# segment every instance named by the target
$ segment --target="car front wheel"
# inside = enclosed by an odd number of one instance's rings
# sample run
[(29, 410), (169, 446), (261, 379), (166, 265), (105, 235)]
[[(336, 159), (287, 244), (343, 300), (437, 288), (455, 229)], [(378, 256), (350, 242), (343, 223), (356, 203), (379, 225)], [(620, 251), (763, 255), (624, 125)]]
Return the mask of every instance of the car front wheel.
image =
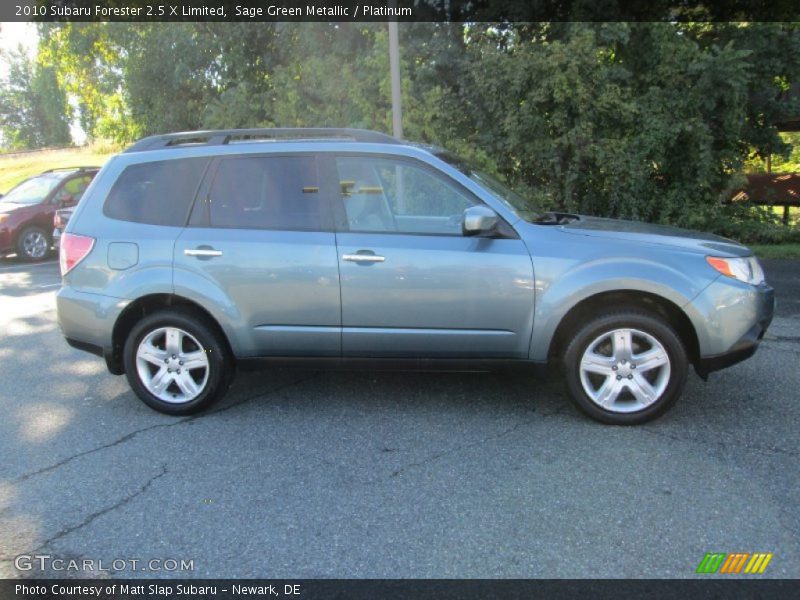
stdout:
[(581, 410), (596, 420), (611, 424), (639, 424), (657, 418), (669, 409), (681, 395), (688, 372), (688, 357), (680, 338), (668, 323), (653, 314), (631, 309), (601, 315), (584, 324), (575, 334), (564, 353), (567, 386), (574, 402)]
[(225, 394), (232, 380), (232, 363), (225, 344), (218, 333), (199, 316), (192, 313), (173, 310), (163, 310), (147, 316), (134, 326), (127, 339), (123, 353), (126, 375), (132, 389), (142, 401), (157, 411), (174, 415), (184, 415), (198, 412), (208, 407)]

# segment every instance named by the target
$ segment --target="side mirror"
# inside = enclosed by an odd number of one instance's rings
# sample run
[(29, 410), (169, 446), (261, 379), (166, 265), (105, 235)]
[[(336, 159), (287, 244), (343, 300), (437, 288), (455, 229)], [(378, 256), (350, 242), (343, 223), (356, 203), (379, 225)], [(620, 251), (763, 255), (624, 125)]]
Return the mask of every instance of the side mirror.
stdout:
[(491, 233), (495, 228), (499, 221), (499, 216), (491, 208), (481, 205), (469, 207), (464, 212), (462, 223), (462, 232), (464, 236), (472, 236)]

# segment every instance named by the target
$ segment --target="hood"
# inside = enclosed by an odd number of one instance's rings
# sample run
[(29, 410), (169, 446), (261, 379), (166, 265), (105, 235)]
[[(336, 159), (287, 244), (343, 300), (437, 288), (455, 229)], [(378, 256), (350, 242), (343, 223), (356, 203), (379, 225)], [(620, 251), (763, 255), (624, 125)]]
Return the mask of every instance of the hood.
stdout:
[(674, 227), (624, 220), (584, 216), (580, 216), (577, 220), (559, 227), (565, 233), (673, 246), (706, 254), (741, 256), (751, 255), (752, 251), (734, 241), (717, 235)]
[(22, 209), (31, 208), (31, 205), (21, 204), (17, 204), (4, 202), (0, 202), (0, 214), (6, 214), (10, 213), (15, 212)]

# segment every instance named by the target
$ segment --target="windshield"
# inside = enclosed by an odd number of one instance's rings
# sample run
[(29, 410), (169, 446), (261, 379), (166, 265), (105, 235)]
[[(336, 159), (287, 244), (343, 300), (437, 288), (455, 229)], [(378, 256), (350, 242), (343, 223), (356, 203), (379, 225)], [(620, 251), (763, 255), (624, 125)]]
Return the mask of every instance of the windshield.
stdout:
[(38, 204), (58, 185), (60, 179), (55, 177), (40, 176), (25, 181), (16, 186), (4, 196), (0, 198), (0, 202), (29, 205)]
[(480, 185), (485, 188), (522, 218), (529, 221), (536, 220), (541, 217), (542, 212), (531, 200), (520, 195), (500, 180), (476, 168), (467, 161), (449, 152), (436, 153), (437, 157), (443, 160)]

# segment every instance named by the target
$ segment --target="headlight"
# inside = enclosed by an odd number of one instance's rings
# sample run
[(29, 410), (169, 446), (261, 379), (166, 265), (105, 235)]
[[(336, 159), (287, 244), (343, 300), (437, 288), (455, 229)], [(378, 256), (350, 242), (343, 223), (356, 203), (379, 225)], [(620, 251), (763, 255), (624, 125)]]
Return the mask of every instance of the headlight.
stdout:
[(1, 224), (7, 220), (8, 220), (9, 216), (9, 214), (5, 213), (1, 214), (0, 215), (0, 224)]
[(764, 282), (764, 273), (762, 268), (755, 256), (745, 257), (729, 258), (713, 257), (709, 256), (705, 259), (714, 269), (724, 275), (752, 285), (758, 285)]

